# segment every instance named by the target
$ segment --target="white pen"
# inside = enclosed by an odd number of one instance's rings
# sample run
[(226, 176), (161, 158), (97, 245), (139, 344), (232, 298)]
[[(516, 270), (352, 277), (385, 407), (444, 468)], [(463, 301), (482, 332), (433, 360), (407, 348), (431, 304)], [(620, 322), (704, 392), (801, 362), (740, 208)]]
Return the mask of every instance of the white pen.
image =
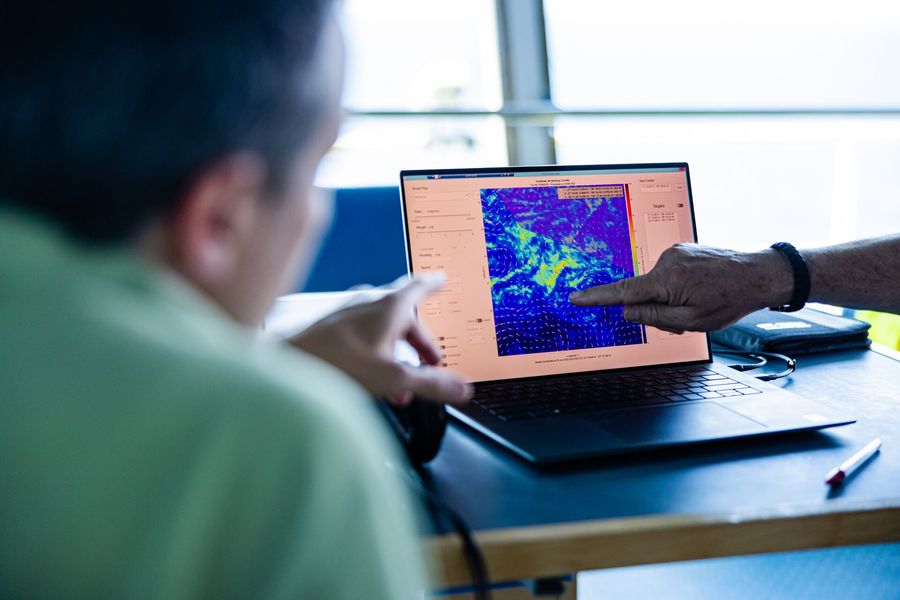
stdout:
[(882, 444), (881, 438), (876, 438), (863, 448), (854, 454), (848, 459), (830, 471), (826, 476), (826, 484), (834, 486), (839, 485), (851, 474), (878, 452)]

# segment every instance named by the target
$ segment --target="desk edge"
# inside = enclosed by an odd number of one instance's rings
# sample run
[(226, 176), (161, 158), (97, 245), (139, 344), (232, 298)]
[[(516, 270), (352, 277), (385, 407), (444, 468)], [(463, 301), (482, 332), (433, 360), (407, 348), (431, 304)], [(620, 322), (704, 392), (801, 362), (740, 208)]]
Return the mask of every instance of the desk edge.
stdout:
[[(837, 502), (815, 507), (782, 506), (774, 509), (707, 515), (661, 515), (489, 530), (477, 533), (476, 537), (484, 553), (490, 579), (497, 582), (573, 573), (586, 570), (762, 553), (900, 541), (900, 497), (882, 500), (861, 502)], [(438, 588), (470, 584), (470, 576), (458, 538), (450, 534), (433, 537), (426, 542), (436, 560), (435, 583)]]

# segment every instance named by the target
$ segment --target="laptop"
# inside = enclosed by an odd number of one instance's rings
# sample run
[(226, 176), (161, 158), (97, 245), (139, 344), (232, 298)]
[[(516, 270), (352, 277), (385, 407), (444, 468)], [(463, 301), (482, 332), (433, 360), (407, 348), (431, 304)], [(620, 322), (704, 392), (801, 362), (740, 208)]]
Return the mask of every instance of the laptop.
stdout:
[(417, 306), (418, 316), (445, 356), (441, 365), (474, 382), (475, 394), (470, 406), (447, 409), (454, 418), (533, 463), (550, 463), (625, 452), (717, 440), (823, 428), (855, 422), (819, 404), (714, 362), (708, 333), (673, 334), (622, 319), (622, 307), (576, 307), (567, 300), (570, 292), (649, 272), (665, 249), (676, 243), (697, 241), (688, 164), (684, 163), (546, 166), (401, 171), (401, 195), (410, 273), (444, 272), (448, 281), (442, 290)]

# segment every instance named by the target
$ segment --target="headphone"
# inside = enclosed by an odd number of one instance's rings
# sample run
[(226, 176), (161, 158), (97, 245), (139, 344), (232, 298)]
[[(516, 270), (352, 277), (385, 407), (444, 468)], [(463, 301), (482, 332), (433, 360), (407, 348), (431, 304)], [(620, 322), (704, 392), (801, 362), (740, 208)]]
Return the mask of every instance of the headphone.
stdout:
[(412, 402), (405, 406), (394, 405), (384, 400), (378, 402), (379, 407), (404, 448), (412, 465), (417, 466), (430, 462), (438, 453), (447, 427), (447, 415), (444, 405), (440, 403), (414, 398)]

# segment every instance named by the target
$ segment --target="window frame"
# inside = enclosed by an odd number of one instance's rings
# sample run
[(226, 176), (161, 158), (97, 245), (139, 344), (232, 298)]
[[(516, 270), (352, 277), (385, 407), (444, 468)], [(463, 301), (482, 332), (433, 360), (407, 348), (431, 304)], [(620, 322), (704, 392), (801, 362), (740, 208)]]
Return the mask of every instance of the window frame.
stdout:
[(501, 118), (505, 125), (508, 165), (545, 165), (556, 164), (557, 156), (554, 140), (555, 116), (603, 117), (714, 116), (732, 117), (737, 116), (900, 116), (900, 108), (853, 108), (741, 109), (611, 110), (562, 110), (554, 105), (550, 83), (546, 24), (544, 16), (544, 0), (495, 0), (500, 62), (502, 105), (499, 110), (375, 110), (345, 109), (347, 115), (361, 119), (368, 117), (450, 117), (495, 116)]

